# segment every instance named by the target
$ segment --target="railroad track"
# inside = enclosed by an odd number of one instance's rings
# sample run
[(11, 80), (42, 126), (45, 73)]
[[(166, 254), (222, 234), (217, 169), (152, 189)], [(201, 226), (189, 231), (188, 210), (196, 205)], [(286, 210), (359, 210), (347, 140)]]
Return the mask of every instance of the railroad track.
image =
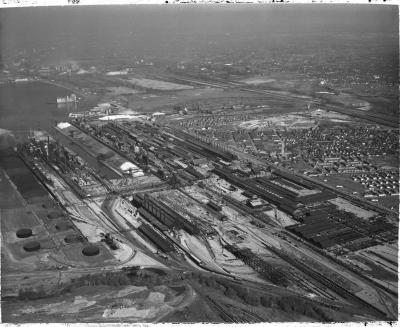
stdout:
[(250, 316), (252, 320), (248, 322), (250, 322), (254, 323), (255, 322), (264, 322), (265, 320), (257, 315), (258, 314), (252, 313), (252, 312), (242, 308), (239, 308), (235, 306), (228, 303), (226, 306), (236, 311), (239, 310), (241, 311), (239, 312), (246, 314), (244, 315)]
[(276, 250), (271, 247), (267, 246), (265, 247), (272, 252), (301, 271), (312, 277), (316, 281), (332, 290), (343, 298), (359, 306), (366, 308), (378, 318), (383, 320), (390, 319), (395, 317), (390, 317), (384, 312), (357, 296), (335, 282), (329, 279), (322, 274), (283, 253)]
[(238, 323), (243, 323), (252, 322), (246, 320), (235, 318), (237, 317), (232, 317), (232, 315), (222, 306), (214, 301), (211, 297), (207, 295), (206, 297), (212, 304), (222, 315), (223, 320), (227, 322)]

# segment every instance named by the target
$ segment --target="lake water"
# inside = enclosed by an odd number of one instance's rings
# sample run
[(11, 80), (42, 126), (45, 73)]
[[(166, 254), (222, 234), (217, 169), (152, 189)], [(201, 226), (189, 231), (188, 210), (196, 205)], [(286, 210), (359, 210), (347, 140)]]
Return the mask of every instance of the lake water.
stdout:
[[(4, 129), (12, 131), (16, 136), (24, 138), (28, 134), (30, 130), (43, 130), (48, 132), (59, 141), (77, 153), (96, 171), (109, 178), (116, 178), (118, 175), (91, 156), (59, 133), (52, 127), (58, 122), (65, 121), (71, 109), (65, 106), (62, 108), (57, 106), (56, 101), (56, 97), (62, 97), (72, 94), (70, 90), (53, 85), (41, 82), (25, 82), (11, 85), (7, 84), (0, 85), (0, 129)], [(2, 141), (3, 146), (8, 142), (13, 145), (12, 139)]]
[(31, 129), (40, 129), (50, 131), (54, 125), (56, 121), (64, 120), (68, 115), (68, 108), (58, 108), (56, 102), (56, 98), (72, 94), (70, 90), (41, 82), (23, 82), (25, 83), (9, 84), (0, 85), (0, 128), (15, 131), (28, 131)]

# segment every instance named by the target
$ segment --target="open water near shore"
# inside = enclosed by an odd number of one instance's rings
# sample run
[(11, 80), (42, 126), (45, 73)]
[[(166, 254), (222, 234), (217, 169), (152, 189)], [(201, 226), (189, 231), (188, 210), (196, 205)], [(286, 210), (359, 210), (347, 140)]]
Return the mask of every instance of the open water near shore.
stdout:
[[(84, 109), (74, 108), (65, 106), (61, 107), (57, 106), (56, 101), (56, 97), (62, 97), (72, 94), (70, 90), (46, 83), (36, 81), (11, 84), (6, 84), (0, 85), (0, 129), (10, 130), (20, 142), (24, 140), (32, 130), (42, 130), (47, 132), (60, 142), (67, 146), (80, 155), (92, 167), (102, 175), (112, 178), (118, 177), (115, 173), (91, 156), (81, 148), (56, 131), (53, 127), (56, 125), (56, 122), (65, 121), (71, 111), (82, 110)], [(11, 138), (1, 140), (2, 146), (14, 145), (14, 140)]]
[(50, 131), (57, 121), (65, 120), (71, 109), (57, 107), (56, 101), (57, 97), (63, 97), (72, 94), (70, 90), (46, 83), (34, 81), (36, 82), (25, 82), (13, 84), (6, 84), (0, 85), (0, 128), (10, 130), (16, 133), (22, 133), (25, 131), (29, 132), (30, 129), (35, 130), (43, 130)]

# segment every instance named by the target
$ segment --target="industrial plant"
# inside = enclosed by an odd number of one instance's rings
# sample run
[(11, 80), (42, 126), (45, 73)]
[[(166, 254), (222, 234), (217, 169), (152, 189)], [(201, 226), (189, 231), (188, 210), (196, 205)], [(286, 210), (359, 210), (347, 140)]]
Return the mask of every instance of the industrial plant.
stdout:
[(13, 11), (1, 12), (0, 121), (1, 310), (3, 322), (15, 324), (26, 323), (237, 323), (294, 322), (307, 323), (393, 321), (398, 319), (399, 135), (398, 104), (398, 10), (366, 5), (352, 10), (335, 6), (295, 6), (275, 4), (266, 10), (260, 4), (224, 7), (192, 6), (171, 10), (171, 5), (93, 8), (71, 4), (67, 8), (29, 11), (29, 18)]

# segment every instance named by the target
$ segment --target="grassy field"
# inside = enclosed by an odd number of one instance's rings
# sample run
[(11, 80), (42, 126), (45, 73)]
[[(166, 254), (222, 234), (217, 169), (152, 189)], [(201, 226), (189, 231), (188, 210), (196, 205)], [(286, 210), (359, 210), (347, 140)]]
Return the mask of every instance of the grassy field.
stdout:
[(4, 209), (8, 209), (15, 208), (21, 205), (21, 200), (18, 196), (14, 189), (6, 177), (5, 173), (1, 168), (0, 171), (0, 208), (4, 210)]
[(132, 94), (138, 93), (138, 91), (134, 89), (125, 87), (106, 87), (106, 89), (109, 94), (106, 94), (111, 97), (116, 96)]
[(3, 233), (7, 233), (10, 232), (15, 233), (18, 229), (23, 228), (33, 228), (41, 225), (40, 221), (36, 217), (31, 211), (25, 208), (21, 207), (19, 208), (5, 209), (1, 209), (1, 225)]
[(0, 160), (0, 165), (1, 165), (12, 182), (17, 188), (20, 193), (26, 201), (33, 202), (34, 198), (47, 197), (47, 191), (43, 187), (37, 180), (29, 169), (25, 165), (21, 159), (15, 156), (11, 156), (9, 157), (2, 157)]
[(79, 243), (73, 244), (68, 245), (63, 248), (63, 252), (65, 255), (67, 260), (78, 264), (84, 266), (100, 266), (107, 265), (107, 261), (113, 260), (114, 258), (110, 252), (103, 243), (97, 243), (96, 245), (100, 250), (100, 254), (93, 256), (86, 256), (82, 254), (83, 248), (89, 244), (86, 243)]
[(317, 178), (321, 181), (323, 181), (328, 184), (335, 187), (339, 185), (343, 186), (342, 190), (346, 191), (351, 193), (354, 192), (362, 193), (364, 190), (364, 188), (362, 184), (354, 182), (351, 178), (351, 175), (341, 174), (343, 175), (337, 174), (334, 175), (318, 177), (314, 177)]
[(397, 211), (395, 212), (399, 212), (399, 196), (387, 196), (385, 197), (379, 197), (378, 199), (378, 203), (388, 208)]

